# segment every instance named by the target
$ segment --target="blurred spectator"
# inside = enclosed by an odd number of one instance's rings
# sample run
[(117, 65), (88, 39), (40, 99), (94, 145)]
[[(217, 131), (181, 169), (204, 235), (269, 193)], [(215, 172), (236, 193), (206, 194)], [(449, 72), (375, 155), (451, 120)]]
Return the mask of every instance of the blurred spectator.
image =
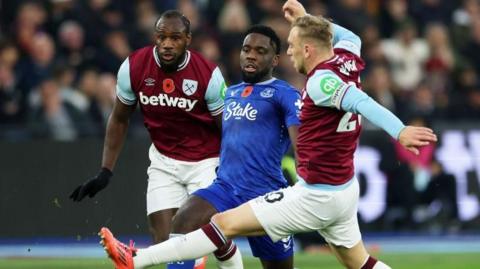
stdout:
[(409, 19), (408, 10), (408, 4), (406, 0), (389, 0), (385, 1), (382, 1), (382, 11), (379, 17), (379, 23), (378, 25), (380, 29), (381, 35), (384, 38), (391, 38), (397, 30), (398, 26), (399, 26), (403, 23)]
[[(372, 19), (367, 13), (364, 5), (363, 0), (339, 0), (337, 1), (331, 1), (332, 3), (328, 7), (328, 15), (337, 23), (351, 30), (356, 34), (360, 34), (365, 27), (370, 23)], [(349, 16), (345, 16), (346, 13)]]
[(371, 69), (364, 84), (365, 89), (371, 97), (383, 106), (395, 113), (397, 104), (396, 106), (394, 95), (394, 91), (389, 72), (385, 65), (374, 65)]
[(102, 50), (97, 58), (97, 66), (103, 71), (113, 73), (117, 72), (122, 62), (128, 57), (132, 50), (129, 44), (128, 39), (124, 31), (119, 30), (115, 30), (108, 33), (103, 39), (104, 42)]
[(218, 43), (215, 39), (210, 36), (205, 35), (203, 36), (197, 36), (193, 45), (192, 44), (192, 48), (198, 51), (206, 58), (214, 62), (221, 62), (222, 54), (219, 47)]
[(40, 82), (50, 77), (55, 63), (55, 52), (56, 54), (55, 44), (52, 38), (47, 33), (38, 33), (33, 36), (30, 52), (28, 56), (26, 56), (19, 62), (17, 70), (18, 80), (18, 87), (21, 92), (22, 104), (22, 110), (27, 110), (27, 99), (32, 89), (38, 86)]
[(382, 42), (382, 49), (392, 69), (393, 80), (400, 89), (406, 91), (410, 91), (414, 90), (416, 86), (423, 78), (423, 65), (429, 55), (429, 50), (425, 41), (421, 38), (417, 38), (417, 31), (412, 21), (407, 21), (400, 26), (393, 39), (387, 39)]
[(179, 0), (177, 4), (177, 9), (181, 11), (187, 18), (189, 18), (191, 25), (190, 25), (192, 33), (193, 32), (197, 32), (199, 29), (201, 25), (200, 25), (202, 21), (200, 17), (199, 11), (197, 7), (194, 3), (193, 0)]
[(34, 46), (33, 41), (34, 37), (38, 31), (42, 30), (41, 27), (43, 27), (46, 22), (47, 18), (47, 14), (45, 8), (38, 2), (33, 1), (29, 1), (22, 4), (19, 8), (16, 19), (15, 23), (12, 27), (11, 31), (15, 35), (17, 43), (22, 51), (29, 53), (33, 49), (32, 46)]
[(87, 110), (89, 103), (87, 98), (78, 90), (74, 87), (74, 83), (76, 75), (76, 71), (73, 67), (67, 66), (56, 66), (53, 75), (53, 77), (58, 84), (60, 90), (60, 94), (63, 101), (69, 103), (77, 109), (83, 112)]
[(435, 105), (435, 97), (433, 92), (430, 86), (427, 82), (422, 82), (414, 90), (411, 97), (405, 99), (406, 105), (403, 106), (403, 110), (402, 114), (405, 119), (411, 119), (417, 117), (422, 117), (427, 120), (432, 120), (437, 114), (435, 113), (440, 113)]
[(84, 37), (85, 37), (84, 29), (82, 28), (80, 24), (75, 21), (68, 20), (62, 23), (61, 24), (58, 31), (58, 39), (59, 43), (60, 59), (66, 64), (73, 67), (77, 70), (80, 71), (87, 66), (93, 63), (93, 61), (95, 54), (92, 48), (85, 47)]
[(98, 77), (97, 89), (95, 90), (93, 98), (91, 98), (88, 110), (88, 114), (93, 121), (96, 131), (100, 136), (104, 137), (104, 132), (108, 118), (112, 111), (114, 102), (116, 97), (115, 88), (116, 90), (116, 78), (112, 74), (104, 73)]
[[(414, 176), (414, 186), (416, 191), (419, 192), (424, 191), (426, 188), (430, 178), (430, 173), (429, 169), (432, 161), (435, 148), (435, 145), (432, 143), (426, 146), (420, 147), (420, 153), (416, 155), (406, 149), (394, 139), (395, 150), (397, 159), (400, 162), (406, 163), (412, 172)], [(414, 126), (427, 126), (425, 120), (421, 117), (416, 117), (410, 120), (408, 124)]]
[(475, 17), (472, 22), (471, 33), (470, 39), (467, 42), (465, 46), (462, 50), (462, 52), (464, 56), (475, 69), (476, 69), (477, 73), (480, 72), (480, 53), (478, 53), (480, 50), (480, 17)]
[(426, 77), (430, 84), (433, 90), (437, 94), (445, 94), (450, 81), (449, 78), (455, 66), (455, 61), (454, 52), (450, 44), (447, 28), (441, 24), (435, 23), (427, 26), (426, 31), (426, 37), (429, 48), (430, 54), (425, 64), (426, 73)]
[(220, 13), (218, 20), (219, 29), (225, 33), (232, 33), (243, 34), (247, 29), (250, 25), (250, 20), (244, 1), (240, 0), (227, 0), (224, 5)]
[(85, 34), (85, 42), (87, 46), (100, 47), (104, 35), (107, 34), (110, 28), (106, 20), (104, 12), (110, 3), (110, 0), (89, 0), (85, 1), (81, 1), (77, 2), (78, 6), (76, 8), (76, 16), (83, 27)]
[(18, 115), (20, 111), (21, 107), (20, 98), (19, 93), (16, 88), (16, 83), (14, 75), (13, 70), (6, 65), (0, 62), (0, 124), (15, 123), (18, 119)]
[(471, 26), (475, 18), (478, 18), (480, 15), (480, 4), (478, 0), (463, 0), (462, 5), (453, 12), (452, 18), (453, 24), (452, 31), (453, 39), (455, 47), (459, 48), (463, 48), (466, 44), (469, 39)]
[(22, 106), (20, 92), (17, 87), (17, 79), (14, 72), (19, 56), (19, 52), (12, 42), (5, 41), (0, 43), (0, 124), (9, 124), (18, 123), (20, 119), (19, 118)]
[(412, 1), (412, 5), (413, 15), (419, 27), (419, 31), (423, 33), (424, 27), (432, 23), (440, 23), (446, 25), (450, 25), (451, 18), (454, 5), (453, 1), (447, 0), (422, 0), (418, 1)]
[(430, 180), (425, 190), (420, 193), (420, 199), (419, 204), (425, 206), (419, 208), (416, 212), (416, 219), (420, 222), (425, 222), (430, 226), (427, 228), (442, 229), (450, 232), (458, 226), (458, 218), (457, 195), (456, 181), (454, 176), (445, 172), (441, 164), (437, 160), (433, 160), (429, 168), (431, 176)]
[(48, 138), (61, 141), (70, 141), (82, 136), (90, 133), (92, 129), (88, 118), (80, 111), (71, 105), (62, 101), (57, 82), (51, 79), (49, 79), (42, 81), (39, 88), (40, 98), (41, 98), (39, 107), (31, 111), (29, 119), (29, 125), (33, 136), (40, 138)]
[(478, 87), (473, 88), (468, 91), (467, 100), (468, 100), (466, 110), (465, 108), (465, 113), (463, 117), (465, 119), (469, 119), (474, 121), (478, 121), (480, 118), (480, 86), (476, 86)]
[(153, 42), (152, 36), (153, 32), (153, 26), (159, 15), (152, 1), (146, 0), (142, 1), (138, 1), (135, 7), (135, 24), (129, 34), (130, 44), (132, 44), (133, 49), (137, 49), (142, 47)]

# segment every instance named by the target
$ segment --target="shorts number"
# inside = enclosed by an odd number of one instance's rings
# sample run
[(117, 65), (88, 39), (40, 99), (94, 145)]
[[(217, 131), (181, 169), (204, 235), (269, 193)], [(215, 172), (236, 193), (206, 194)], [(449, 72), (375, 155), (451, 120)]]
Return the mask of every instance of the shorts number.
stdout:
[(268, 203), (273, 203), (281, 200), (285, 197), (284, 196), (283, 192), (279, 191), (275, 192), (272, 192), (267, 194), (264, 198)]
[[(353, 116), (353, 113), (349, 112), (347, 112), (341, 119), (338, 126), (336, 131), (339, 132), (350, 132), (355, 130), (357, 121), (356, 120), (350, 121), (352, 116)], [(360, 115), (358, 115), (358, 118), (360, 124)]]

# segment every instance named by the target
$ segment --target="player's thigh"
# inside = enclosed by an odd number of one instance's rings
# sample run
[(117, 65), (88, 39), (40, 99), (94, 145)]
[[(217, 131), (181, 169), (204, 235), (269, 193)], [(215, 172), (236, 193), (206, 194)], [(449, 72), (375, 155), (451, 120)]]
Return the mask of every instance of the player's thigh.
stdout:
[(179, 209), (173, 219), (172, 228), (172, 233), (176, 233), (183, 234), (187, 233), (199, 228), (204, 225), (210, 222), (211, 217), (217, 212), (214, 206), (207, 201), (195, 195), (191, 195), (187, 200)]
[(277, 242), (273, 242), (267, 235), (263, 236), (248, 237), (249, 244), (252, 251), (253, 256), (259, 258), (261, 261), (264, 269), (293, 269), (293, 256), (294, 254), (293, 249), (294, 245), (292, 236), (289, 236)]
[(329, 244), (332, 250), (337, 258), (345, 267), (354, 269), (362, 267), (369, 255), (362, 241), (359, 241), (357, 244), (350, 248), (348, 248), (341, 246), (336, 246), (332, 244)]
[(239, 236), (251, 236), (264, 235), (265, 233), (263, 228), (253, 212), (251, 207), (247, 202), (237, 207), (226, 211), (221, 213), (215, 214), (212, 218), (212, 220), (223, 233), (226, 237), (230, 239)]
[(219, 158), (209, 158), (198, 162), (183, 164), (181, 169), (183, 169), (182, 174), (183, 174), (182, 179), (186, 187), (189, 194), (191, 194), (197, 190), (208, 187), (212, 183), (216, 177), (216, 169), (219, 164)]
[(340, 247), (351, 248), (357, 245), (361, 240), (361, 235), (357, 215), (359, 188), (358, 182), (355, 179), (347, 188), (333, 193), (332, 202), (331, 206), (323, 209), (323, 211), (331, 210), (331, 214), (329, 216), (329, 222), (326, 226), (322, 227), (318, 231), (329, 244)]
[(305, 203), (304, 198), (308, 199), (307, 194), (304, 189), (297, 185), (272, 192), (260, 197), (254, 199), (248, 202), (257, 219), (261, 224), (265, 231), (274, 242), (278, 241), (292, 234), (302, 231), (307, 231), (318, 230), (319, 228), (318, 218), (308, 210), (305, 210), (304, 205)]
[(159, 243), (164, 241), (168, 239), (171, 229), (172, 223), (172, 219), (178, 209), (166, 209), (157, 211), (152, 213), (148, 215), (148, 220), (151, 234), (155, 243)]
[(148, 178), (148, 182), (146, 199), (147, 205), (147, 216), (155, 212), (168, 209), (178, 209), (186, 200), (188, 196), (188, 192), (185, 186), (179, 180), (176, 173), (176, 161), (160, 154), (153, 148), (150, 149), (150, 156), (151, 164), (147, 170)]

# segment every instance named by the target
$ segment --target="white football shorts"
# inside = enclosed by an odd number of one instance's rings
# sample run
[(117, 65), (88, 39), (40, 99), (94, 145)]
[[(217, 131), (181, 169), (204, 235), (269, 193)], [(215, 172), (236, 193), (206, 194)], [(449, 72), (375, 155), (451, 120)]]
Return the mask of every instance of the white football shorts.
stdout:
[(248, 202), (261, 225), (274, 242), (293, 234), (301, 232), (318, 231), (325, 239), (329, 243), (338, 246), (342, 246), (350, 248), (356, 245), (361, 239), (361, 235), (358, 224), (357, 215), (357, 211), (359, 196), (359, 185), (357, 179), (354, 178), (343, 185), (337, 186), (318, 184), (314, 185), (309, 185), (300, 179), (294, 186), (272, 192)]
[(148, 177), (147, 198), (147, 216), (157, 211), (172, 208), (178, 208), (186, 201), (190, 194), (199, 189), (208, 187), (216, 177), (215, 169), (219, 164), (219, 157), (211, 158), (195, 162), (179, 161), (166, 156), (160, 153), (152, 143), (149, 152), (149, 156), (151, 163), (147, 171)]

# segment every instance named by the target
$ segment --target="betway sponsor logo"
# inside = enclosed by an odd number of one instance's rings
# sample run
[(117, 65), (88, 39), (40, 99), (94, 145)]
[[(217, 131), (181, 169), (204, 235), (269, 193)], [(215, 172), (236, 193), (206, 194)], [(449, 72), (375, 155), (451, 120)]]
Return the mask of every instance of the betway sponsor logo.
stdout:
[(245, 107), (242, 107), (240, 103), (234, 102), (232, 102), (227, 105), (225, 112), (224, 119), (227, 120), (232, 117), (235, 119), (240, 119), (244, 117), (245, 118), (252, 121), (256, 120), (256, 116), (258, 112), (258, 110), (254, 109), (249, 102)]
[(140, 92), (140, 100), (141, 104), (145, 105), (160, 106), (177, 107), (183, 109), (188, 112), (190, 112), (194, 107), (198, 100), (193, 100), (181, 97), (172, 97), (166, 94), (161, 93), (157, 96), (153, 95), (154, 96), (148, 96), (143, 94), (143, 92)]

